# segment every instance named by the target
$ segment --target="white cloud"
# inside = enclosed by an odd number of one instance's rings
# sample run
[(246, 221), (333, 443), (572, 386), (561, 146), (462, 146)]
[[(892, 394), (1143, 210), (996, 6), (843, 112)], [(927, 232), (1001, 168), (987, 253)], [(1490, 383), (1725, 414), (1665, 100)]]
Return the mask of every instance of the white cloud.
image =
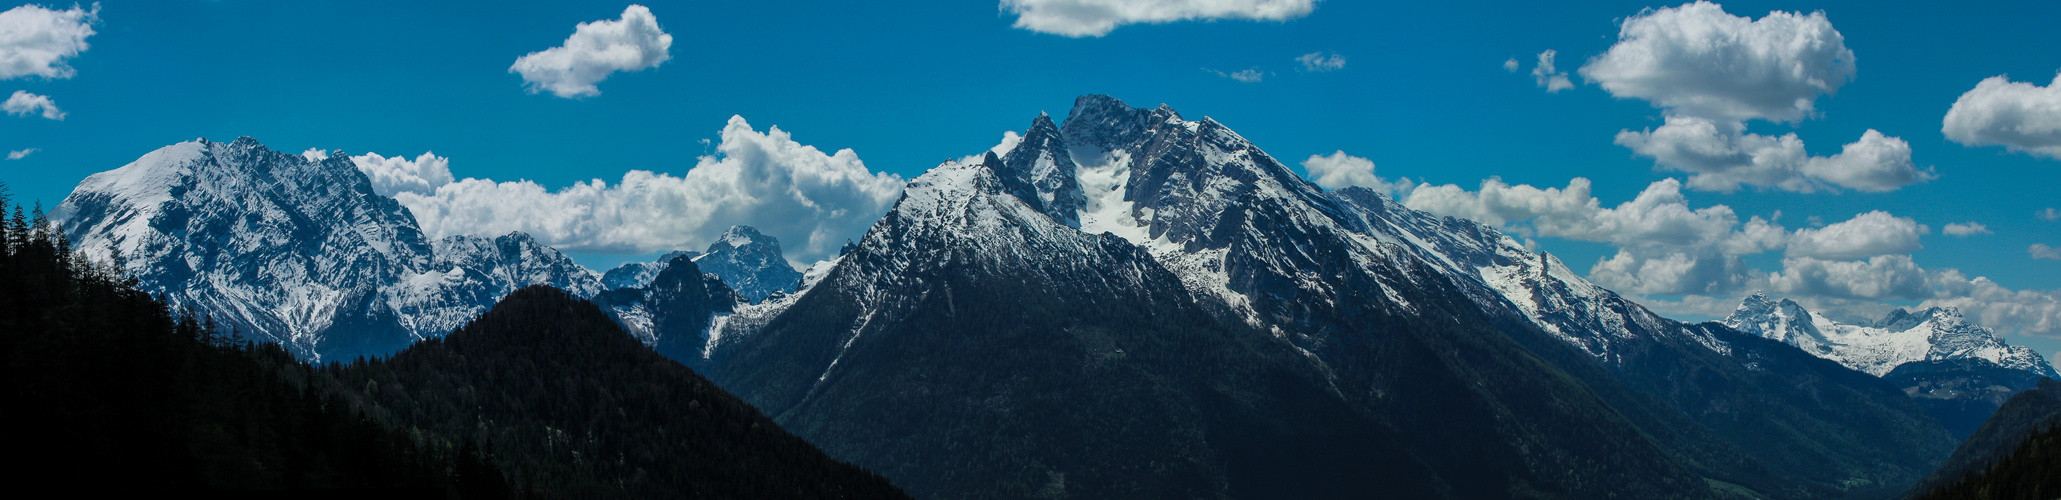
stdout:
[(1019, 16), (1012, 27), (1043, 33), (1072, 37), (1101, 37), (1122, 25), (1146, 23), (1155, 24), (1194, 20), (1237, 19), (1267, 21), (1283, 21), (1303, 17), (1312, 11), (1317, 0), (1002, 0), (998, 8), (1003, 12)]
[(1730, 207), (1721, 205), (1691, 209), (1676, 179), (1664, 179), (1650, 185), (1633, 200), (1606, 209), (1590, 192), (1590, 180), (1576, 177), (1566, 188), (1538, 188), (1526, 185), (1508, 185), (1495, 178), (1483, 182), (1479, 190), (1472, 193), (1453, 185), (1421, 185), (1409, 190), (1403, 204), (1415, 209), (1473, 219), (1506, 227), (1515, 233), (1610, 243), (1618, 247), (1618, 254), (1597, 261), (1588, 278), (1604, 286), (1628, 293), (1714, 293), (1741, 287), (1751, 275), (1739, 256), (1760, 253), (1786, 245), (1789, 233), (1771, 220), (1755, 216), (1742, 223)]
[(1948, 269), (1932, 273), (1933, 297), (1921, 303), (1920, 307), (1951, 306), (1960, 308), (1967, 315), (1978, 318), (1979, 323), (2006, 332), (2043, 335), (2053, 337), (2061, 333), (2061, 289), (2046, 291), (2006, 289), (1985, 277), (1969, 279), (1957, 270)]
[(2044, 220), (2051, 221), (2061, 220), (2061, 210), (2052, 207), (2048, 207), (2034, 213), (2037, 217)]
[(0, 109), (11, 115), (22, 116), (39, 113), (44, 118), (54, 120), (63, 120), (67, 114), (54, 104), (53, 100), (46, 96), (31, 93), (17, 89), (7, 100), (0, 104)]
[(1592, 58), (1578, 72), (1618, 98), (1636, 98), (1689, 115), (1728, 121), (1763, 119), (1780, 122), (1794, 122), (1813, 115), (1816, 96), (1833, 93), (1855, 75), (1855, 56), (1823, 12), (1804, 14), (1775, 11), (1758, 20), (1728, 14), (1717, 4), (1700, 1), (1676, 7), (1646, 10), (1623, 21), (1617, 42), (1604, 54)]
[(2003, 145), (2009, 150), (2061, 160), (2061, 74), (2057, 74), (2052, 83), (2043, 88), (2032, 83), (2011, 82), (2004, 76), (1990, 77), (1979, 82), (1975, 88), (1961, 95), (1952, 106), (1943, 120), (1942, 132), (1951, 140), (1969, 146)]
[(1635, 251), (1620, 249), (1616, 255), (1598, 261), (1591, 269), (1588, 278), (1595, 283), (1617, 291), (1635, 294), (1696, 294), (1718, 293), (1739, 288), (1746, 282), (1746, 269), (1740, 257), (1716, 253), (1706, 249), (1692, 250)]
[(1510, 58), (1504, 62), (1502, 67), (1508, 72), (1515, 72), (1520, 69), (1521, 63), (1515, 58)]
[(388, 158), (375, 153), (350, 157), (358, 169), (367, 175), (376, 193), (386, 196), (395, 196), (403, 192), (433, 197), (440, 187), (454, 183), (455, 179), (449, 168), (449, 158), (436, 156), (433, 152), (426, 152), (412, 161), (400, 156)]
[(1413, 184), (1406, 179), (1393, 183), (1376, 175), (1374, 163), (1369, 159), (1352, 156), (1340, 150), (1328, 155), (1312, 155), (1301, 163), (1313, 182), (1326, 189), (1338, 189), (1350, 186), (1358, 186), (1368, 188), (1383, 194), (1390, 194), (1408, 190)]
[(1943, 233), (1954, 236), (1963, 237), (1978, 235), (1993, 234), (1984, 224), (1973, 222), (1965, 223), (1952, 223), (1946, 224), (1943, 228)]
[(1806, 228), (1797, 230), (1788, 245), (1788, 255), (1833, 260), (1850, 260), (1895, 254), (1905, 254), (1921, 248), (1920, 237), (1929, 233), (1929, 228), (1908, 218), (1896, 217), (1884, 211), (1872, 211), (1855, 216), (1849, 220), (1818, 228)]
[(2044, 244), (2036, 243), (2028, 246), (2028, 252), (2033, 259), (2040, 259), (2061, 260), (2061, 248), (2056, 248)]
[(1742, 185), (1805, 192), (1842, 188), (1863, 191), (1890, 191), (1938, 177), (1930, 168), (1920, 169), (1912, 159), (1909, 142), (1871, 129), (1832, 156), (1811, 156), (1794, 133), (1773, 136), (1747, 133), (1745, 121), (1799, 122), (1816, 114), (1816, 98), (1834, 93), (1855, 76), (1855, 56), (1823, 12), (1804, 14), (1776, 11), (1758, 20), (1727, 14), (1718, 4), (1700, 1), (1676, 7), (1646, 10), (1624, 21), (1617, 42), (1604, 54), (1591, 58), (1578, 72), (1618, 98), (1640, 98), (1664, 110), (1665, 123), (1657, 129), (1620, 131), (1614, 142), (1655, 160), (1662, 169), (1691, 173), (1688, 185), (1698, 190), (1734, 191)]
[(1729, 207), (1721, 205), (1691, 210), (1680, 192), (1680, 182), (1670, 178), (1652, 183), (1633, 200), (1611, 208), (1603, 208), (1590, 191), (1591, 182), (1585, 178), (1575, 178), (1564, 188), (1538, 188), (1527, 185), (1509, 185), (1498, 179), (1484, 180), (1477, 192), (1469, 192), (1455, 185), (1420, 185), (1411, 190), (1403, 204), (1411, 208), (1441, 214), (1469, 218), (1497, 226), (1526, 220), (1539, 236), (1559, 237), (1631, 245), (1651, 244), (1682, 247), (1724, 243), (1739, 219)]
[(998, 156), (1004, 156), (1021, 142), (1022, 138), (1016, 131), (1004, 131), (1003, 136), (997, 145), (982, 153), (966, 156), (959, 159), (959, 163), (974, 164), (982, 163), (985, 155), (990, 152)]
[(1539, 87), (1546, 88), (1549, 93), (1556, 93), (1562, 90), (1570, 89), (1574, 86), (1569, 79), (1566, 72), (1556, 70), (1555, 65), (1556, 51), (1549, 49), (1539, 54), (1537, 64), (1531, 74)]
[(1908, 142), (1896, 137), (1889, 137), (1873, 129), (1868, 129), (1858, 141), (1844, 145), (1841, 153), (1828, 157), (1811, 157), (1799, 170), (1804, 176), (1855, 190), (1879, 192), (1895, 190), (1907, 185), (1928, 181), (1938, 176), (1931, 169), (1919, 170), (1911, 158), (1911, 149)]
[(6, 156), (8, 160), (18, 160), (41, 150), (37, 148), (28, 148), (26, 149), (9, 151)]
[(510, 72), (521, 74), (530, 93), (548, 90), (558, 97), (567, 98), (600, 95), (596, 84), (618, 71), (636, 71), (656, 67), (668, 59), (672, 36), (662, 31), (654, 15), (644, 6), (632, 4), (625, 9), (619, 19), (580, 23), (562, 45), (522, 56), (509, 68)]
[[(794, 141), (789, 133), (773, 127), (760, 134), (741, 117), (732, 117), (723, 130), (714, 155), (702, 157), (683, 177), (632, 169), (614, 186), (598, 179), (551, 191), (531, 181), (500, 182), (470, 178), (437, 186), (430, 195), (403, 188), (394, 197), (411, 210), (424, 230), (435, 237), (459, 234), (494, 235), (523, 230), (541, 242), (568, 251), (606, 253), (645, 253), (704, 246), (724, 228), (734, 224), (750, 225), (780, 239), (794, 262), (810, 262), (833, 254), (845, 240), (858, 237), (898, 199), (904, 180), (897, 175), (871, 172), (849, 148), (830, 155)], [(448, 165), (444, 159), (426, 154), (414, 160), (379, 158), (376, 166), (397, 173), (393, 187), (408, 186), (406, 174), (433, 182)]]
[(1217, 70), (1206, 68), (1202, 69), (1213, 74), (1246, 83), (1254, 83), (1261, 82), (1268, 73), (1263, 72), (1256, 68), (1252, 68), (1244, 70), (1229, 73)]
[(1915, 300), (1930, 297), (1932, 293), (1925, 270), (1916, 265), (1908, 255), (1879, 255), (1863, 261), (1826, 260), (1809, 257), (1790, 257), (1783, 259), (1784, 270), (1768, 275), (1769, 289), (1788, 295), (1808, 295), (1855, 299), (1890, 300)]
[(1328, 55), (1324, 52), (1320, 51), (1297, 56), (1296, 61), (1301, 64), (1302, 70), (1310, 72), (1325, 72), (1343, 69), (1346, 64), (1346, 58), (1340, 54), (1332, 53)]
[(1869, 128), (1858, 141), (1844, 145), (1842, 152), (1825, 158), (1808, 155), (1801, 140), (1793, 133), (1776, 136), (1745, 133), (1743, 122), (1716, 122), (1702, 117), (1669, 115), (1661, 127), (1642, 131), (1620, 131), (1614, 142), (1631, 149), (1635, 154), (1654, 158), (1662, 169), (1692, 173), (1688, 185), (1695, 189), (1730, 192), (1747, 185), (1806, 193), (1836, 187), (1867, 191), (1888, 191), (1937, 178), (1930, 169), (1920, 170), (1912, 160), (1909, 143), (1899, 138), (1886, 136)]
[(300, 154), (310, 162), (319, 162), (327, 159), (330, 155), (330, 153), (320, 148), (309, 148)]
[(85, 40), (96, 33), (91, 26), (98, 21), (99, 4), (95, 3), (90, 11), (76, 6), (66, 10), (54, 10), (35, 5), (22, 5), (0, 13), (0, 80), (34, 76), (50, 79), (64, 79), (72, 77), (76, 71), (65, 62), (90, 48)]

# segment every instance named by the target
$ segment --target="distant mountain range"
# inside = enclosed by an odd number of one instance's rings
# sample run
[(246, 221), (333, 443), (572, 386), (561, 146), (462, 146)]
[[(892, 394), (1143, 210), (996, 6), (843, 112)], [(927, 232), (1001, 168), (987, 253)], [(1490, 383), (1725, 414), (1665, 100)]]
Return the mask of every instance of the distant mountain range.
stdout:
[(1957, 424), (1984, 410), (1969, 395), (2015, 384), (2017, 373), (2053, 375), (2045, 361), (1944, 309), (1907, 313), (1865, 327), (1824, 323), (1792, 303), (1756, 296), (1724, 323), (1690, 324), (1663, 318), (1485, 224), (1413, 210), (1368, 188), (1321, 189), (1219, 122), (1186, 119), (1170, 107), (1136, 108), (1108, 96), (1082, 96), (1061, 123), (1037, 115), (1014, 148), (970, 162), (947, 162), (912, 180), (894, 208), (840, 255), (797, 271), (773, 239), (744, 226), (729, 228), (707, 248), (594, 273), (522, 234), (427, 240), (405, 208), (375, 192), (343, 153), (318, 161), (266, 149), (251, 140), (179, 143), (87, 180), (53, 213), (77, 248), (122, 265), (167, 300), (318, 361), (382, 355), (448, 333), (524, 285), (546, 284), (594, 302), (637, 340), (703, 374), (834, 457), (880, 472), (919, 498), (1356, 497), (1377, 491), (1408, 497), (1830, 498), (1893, 495), (1931, 472), (1954, 447)]
[(1813, 314), (1791, 299), (1774, 300), (1759, 292), (1744, 299), (1738, 309), (1722, 322), (1729, 327), (1793, 345), (1805, 351), (1859, 371), (1879, 376), (1903, 389), (1958, 438), (1967, 438), (2006, 401), (2018, 392), (2034, 388), (2040, 378), (2060, 378), (2051, 363), (2029, 347), (2008, 345), (1991, 330), (1974, 324), (1953, 307), (1931, 308), (1913, 313), (1900, 308), (1869, 324), (1846, 324)]

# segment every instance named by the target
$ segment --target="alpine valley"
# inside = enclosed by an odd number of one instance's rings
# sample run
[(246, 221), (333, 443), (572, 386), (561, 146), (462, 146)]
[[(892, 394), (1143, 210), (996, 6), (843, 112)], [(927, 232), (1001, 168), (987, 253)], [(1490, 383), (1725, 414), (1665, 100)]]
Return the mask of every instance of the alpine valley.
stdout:
[[(916, 498), (1895, 498), (1929, 476), (2010, 397), (2057, 373), (2038, 353), (2006, 344), (1953, 309), (1899, 310), (1872, 324), (1835, 323), (1788, 301), (1753, 295), (1726, 321), (1691, 324), (1662, 317), (1487, 224), (1414, 210), (1365, 187), (1323, 190), (1218, 121), (1095, 95), (1078, 97), (1062, 121), (1040, 114), (1009, 150), (941, 164), (909, 182), (897, 203), (838, 256), (796, 270), (774, 239), (746, 226), (728, 227), (709, 247), (595, 273), (523, 233), (431, 238), (398, 201), (379, 194), (343, 151), (320, 158), (271, 150), (253, 140), (180, 142), (88, 178), (49, 215), (58, 232), (89, 261), (111, 263), (164, 303), (323, 367), (348, 398), (437, 433), (521, 439), (522, 466), (580, 480), (577, 491), (701, 491), (670, 481), (633, 439), (562, 435), (569, 425), (548, 418), (495, 420), (424, 402), (421, 386), (454, 387), (494, 408), (535, 406), (477, 356), (509, 352), (609, 406), (646, 436), (674, 436), (705, 420), (755, 429), (724, 447), (777, 442), (814, 477), (867, 479), (814, 453), (871, 471)], [(601, 364), (556, 362), (529, 350), (593, 344), (667, 388), (646, 388)], [(626, 398), (662, 393), (703, 410), (667, 428), (665, 413)], [(572, 449), (620, 453), (573, 465), (547, 463), (563, 437)], [(602, 410), (551, 410), (596, 430)], [(531, 324), (583, 337), (493, 334)], [(414, 376), (417, 392), (366, 385)], [(755, 431), (763, 418), (808, 444)]]

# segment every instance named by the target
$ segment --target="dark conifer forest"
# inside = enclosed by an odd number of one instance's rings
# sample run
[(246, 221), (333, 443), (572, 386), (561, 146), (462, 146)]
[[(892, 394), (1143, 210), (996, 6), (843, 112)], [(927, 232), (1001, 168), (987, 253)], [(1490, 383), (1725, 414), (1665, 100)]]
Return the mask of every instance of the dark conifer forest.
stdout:
[(422, 343), (391, 358), (317, 367), (300, 361), (274, 344), (260, 344), (216, 327), (210, 319), (171, 310), (108, 262), (89, 262), (49, 229), (40, 210), (12, 205), (0, 187), (0, 314), (0, 351), (8, 400), (0, 416), (14, 432), (9, 449), (22, 458), (8, 472), (14, 484), (93, 490), (268, 489), (376, 490), (441, 498), (668, 497), (675, 498), (907, 498), (878, 475), (835, 461), (689, 370), (641, 346), (591, 304), (549, 287), (526, 289), (449, 338)]
[(1912, 489), (1913, 499), (2050, 500), (2061, 498), (2061, 382), (2042, 377), (2033, 388), (2013, 395), (1936, 471)]
[(537, 285), (512, 292), (491, 310), (445, 338), (426, 340), (387, 359), (326, 366), (321, 372), (367, 406), (380, 408), (412, 429), (432, 435), (464, 437), (492, 444), (511, 481), (539, 494), (558, 497), (889, 499), (907, 497), (879, 475), (834, 460), (680, 363), (661, 356), (621, 330), (598, 306), (558, 289)]
[(2028, 437), (2013, 451), (1978, 471), (1971, 473), (1952, 483), (1918, 496), (1913, 500), (2050, 500), (2061, 497), (2061, 425), (2055, 425)]
[(14, 205), (4, 225), (4, 251), (0, 251), (0, 352), (5, 364), (5, 422), (14, 432), (9, 449), (24, 459), (10, 467), (16, 485), (47, 484), (70, 488), (155, 490), (197, 488), (262, 489), (398, 488), (434, 491), (461, 488), (469, 499), (505, 496), (509, 489), (488, 455), (468, 446), (418, 439), (405, 430), (369, 417), (307, 379), (312, 369), (273, 345), (253, 344), (234, 332), (218, 331), (208, 319), (173, 312), (104, 263), (90, 263), (73, 255), (67, 243), (49, 232), (38, 207), (31, 215)]

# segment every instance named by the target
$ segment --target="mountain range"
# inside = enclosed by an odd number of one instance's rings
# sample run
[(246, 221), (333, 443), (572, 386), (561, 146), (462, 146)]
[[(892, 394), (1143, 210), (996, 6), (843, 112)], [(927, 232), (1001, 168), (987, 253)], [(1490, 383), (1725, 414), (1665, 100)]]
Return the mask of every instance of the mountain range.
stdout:
[[(1135, 463), (1193, 463), (1215, 495), (1242, 496), (1291, 484), (1336, 484), (1283, 471), (1323, 474), (1324, 467), (1282, 457), (1324, 457), (1323, 453), (1247, 449), (1229, 436), (1292, 428), (1286, 402), (1211, 407), (1207, 401), (1250, 401), (1231, 394), (1316, 394), (1365, 420), (1339, 424), (1385, 441), (1384, 427), (1398, 432), (1383, 453), (1411, 457), (1417, 468), (1388, 484), (1418, 487), (1431, 496), (1701, 496), (1735, 488), (1777, 498), (1890, 492), (1924, 475), (1952, 446), (1952, 438), (1894, 386), (1787, 346), (1715, 324), (1689, 325), (1659, 317), (1485, 225), (1411, 210), (1365, 189), (1321, 190), (1213, 119), (1186, 120), (1169, 107), (1133, 108), (1107, 96), (1084, 96), (1060, 126), (1040, 115), (1015, 149), (974, 164), (949, 162), (914, 180), (897, 206), (824, 276), (788, 300), (762, 305), (749, 322), (730, 316), (710, 352), (710, 376), (833, 454), (885, 473), (918, 496), (956, 498), (1002, 490), (1008, 496), (1144, 490), (1197, 483), (1178, 468), (1084, 481), (1097, 467), (1057, 459), (1071, 449), (1101, 449), (1099, 422), (1025, 413), (1050, 401), (1079, 411), (1085, 396), (1066, 396), (1067, 380), (1121, 358), (1138, 379), (1170, 384), (1158, 407), (1131, 407), (1138, 419), (1209, 415), (1231, 421), (1185, 424), (1218, 431), (1159, 441), (1118, 454)], [(1145, 355), (1210, 361), (1249, 374), (1235, 383), (1179, 372), (1180, 365), (1153, 365)], [(1170, 329), (1141, 311), (1199, 311), (1209, 322)], [(930, 461), (994, 465), (989, 474), (923, 466)], [(1303, 442), (1277, 436), (1270, 443), (1348, 442), (1312, 431)], [(971, 426), (979, 440), (923, 432)], [(994, 448), (1035, 463), (994, 462)], [(1059, 438), (1036, 439), (1048, 432), (1084, 441), (1055, 448)], [(1265, 390), (1241, 390), (1254, 376), (1270, 379)], [(1009, 378), (971, 376), (997, 364)], [(1370, 445), (1313, 446), (1335, 453)], [(876, 424), (919, 421), (918, 429)], [(1268, 369), (1315, 375), (1262, 375)], [(1154, 339), (1198, 339), (1169, 346)], [(1095, 383), (1124, 384), (1114, 374)]]
[[(1990, 391), (1955, 363), (1985, 362), (2014, 373), (2053, 369), (1947, 309), (1900, 313), (1866, 328), (1833, 324), (1758, 295), (1725, 322), (1690, 324), (1661, 317), (1486, 224), (1409, 209), (1384, 193), (1362, 188), (1323, 190), (1221, 123), (1093, 95), (1077, 99), (1062, 124), (1041, 113), (1010, 150), (940, 165), (910, 182), (893, 208), (840, 255), (796, 271), (773, 239), (747, 227), (730, 227), (707, 248), (594, 273), (527, 236), (427, 238), (400, 204), (375, 192), (342, 152), (321, 160), (271, 151), (251, 140), (182, 142), (88, 179), (52, 214), (77, 249), (119, 264), (155, 294), (316, 361), (381, 355), (451, 332), (518, 288), (542, 283), (592, 301), (634, 338), (701, 373), (833, 457), (876, 471), (922, 498), (1355, 497), (1378, 491), (1409, 497), (1829, 498), (1893, 495), (1928, 474), (1954, 449), (1957, 422), (1911, 387)], [(1962, 414), (1982, 412), (1954, 395)]]
[[(317, 361), (388, 355), (420, 340), (442, 336), (480, 314), (509, 292), (532, 284), (547, 284), (589, 298), (605, 290), (644, 284), (659, 273), (656, 265), (611, 271), (609, 280), (520, 232), (490, 238), (464, 235), (430, 239), (397, 201), (374, 193), (368, 178), (340, 151), (321, 160), (272, 150), (247, 137), (227, 143), (199, 139), (164, 147), (120, 168), (91, 175), (49, 215), (76, 248), (98, 262), (117, 262), (151, 292), (179, 309), (192, 310), (227, 328), (280, 344), (302, 358)], [(793, 289), (800, 277), (779, 254), (777, 242), (741, 226), (698, 257), (724, 263), (714, 269), (741, 283), (753, 283), (753, 295)]]
[(1873, 323), (1857, 324), (1842, 323), (1810, 312), (1790, 299), (1774, 300), (1760, 292), (1747, 297), (1723, 323), (1731, 328), (1794, 345), (1804, 351), (1884, 379), (1900, 387), (1958, 438), (1967, 438), (2016, 393), (2034, 388), (2041, 378), (2061, 378), (2049, 362), (2030, 348), (2007, 344), (1990, 329), (1975, 324), (1954, 307), (1936, 307), (1914, 312), (1898, 308)]

